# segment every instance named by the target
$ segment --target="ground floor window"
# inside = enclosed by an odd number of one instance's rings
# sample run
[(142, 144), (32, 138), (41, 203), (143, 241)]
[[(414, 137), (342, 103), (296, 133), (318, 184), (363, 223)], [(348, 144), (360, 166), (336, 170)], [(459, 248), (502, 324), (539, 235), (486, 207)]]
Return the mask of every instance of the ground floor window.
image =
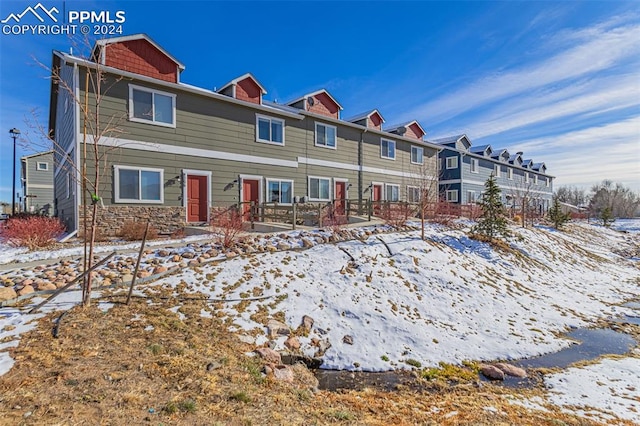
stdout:
[(458, 190), (447, 190), (446, 193), (446, 201), (449, 202), (458, 202)]
[(275, 202), (283, 204), (291, 204), (293, 196), (293, 180), (283, 180), (267, 179), (267, 198), (268, 202)]
[(385, 200), (388, 201), (399, 201), (399, 185), (391, 184), (386, 184), (385, 187)]
[(331, 180), (328, 178), (312, 177), (308, 177), (309, 191), (309, 196), (310, 200), (315, 201), (330, 201), (330, 184)]
[(412, 186), (408, 186), (407, 189), (407, 201), (410, 203), (417, 203), (421, 200), (420, 193), (420, 188), (418, 187)]
[(163, 169), (140, 168), (125, 166), (114, 166), (114, 182), (115, 202), (163, 203)]

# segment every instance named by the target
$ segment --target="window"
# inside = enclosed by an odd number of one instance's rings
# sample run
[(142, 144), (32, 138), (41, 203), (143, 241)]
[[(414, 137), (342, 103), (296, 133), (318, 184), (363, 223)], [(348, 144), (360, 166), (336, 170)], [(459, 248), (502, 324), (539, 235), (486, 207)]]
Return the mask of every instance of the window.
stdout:
[(477, 202), (476, 193), (475, 191), (467, 191), (467, 203), (473, 203)]
[(458, 190), (447, 190), (446, 193), (446, 201), (449, 202), (458, 202)]
[(534, 185), (538, 185), (538, 175), (534, 175)]
[(412, 146), (411, 149), (411, 163), (415, 164), (419, 164), (422, 165), (424, 161), (423, 159), (424, 153), (424, 151), (422, 147)]
[(337, 131), (335, 126), (332, 126), (321, 123), (315, 123), (315, 145), (330, 148), (336, 149), (336, 135)]
[(479, 165), (479, 160), (474, 158), (471, 158), (470, 168), (470, 172), (473, 173), (478, 173)]
[(163, 169), (140, 168), (121, 166), (114, 166), (114, 178), (115, 202), (144, 203), (163, 203)]
[(385, 200), (388, 201), (399, 201), (399, 185), (393, 184), (385, 184)]
[(499, 164), (495, 164), (497, 165), (494, 165), (494, 175), (497, 179), (498, 178), (501, 176), (501, 166)]
[(420, 196), (420, 188), (418, 187), (411, 186), (407, 186), (407, 201), (410, 203), (416, 203), (420, 202), (421, 197)]
[(69, 172), (67, 172), (66, 177), (66, 198), (68, 199), (71, 197), (72, 193), (72, 182), (71, 173)]
[(381, 158), (391, 159), (395, 160), (396, 155), (395, 154), (395, 141), (383, 139), (381, 139)]
[(511, 180), (513, 180), (513, 170), (512, 168), (508, 168), (507, 171), (508, 175), (508, 179)]
[(546, 180), (546, 186), (547, 188), (550, 187), (550, 178), (547, 177)]
[(176, 112), (175, 107), (176, 95), (132, 85), (129, 85), (129, 120), (155, 124), (170, 127), (175, 127), (175, 118)]
[(447, 157), (446, 160), (446, 169), (456, 169), (458, 166), (458, 157), (454, 156), (452, 157)]
[(530, 181), (530, 176), (528, 172), (525, 172), (525, 182), (527, 185)]
[(319, 201), (330, 201), (330, 178), (325, 178), (309, 177), (309, 196), (310, 200)]
[(259, 142), (270, 143), (280, 145), (284, 145), (284, 120), (263, 116), (257, 115), (256, 132), (256, 140)]
[(37, 170), (40, 171), (48, 171), (49, 167), (47, 162), (37, 162)]
[(275, 180), (267, 179), (267, 202), (275, 202), (285, 204), (291, 204), (293, 196), (293, 181), (289, 180)]

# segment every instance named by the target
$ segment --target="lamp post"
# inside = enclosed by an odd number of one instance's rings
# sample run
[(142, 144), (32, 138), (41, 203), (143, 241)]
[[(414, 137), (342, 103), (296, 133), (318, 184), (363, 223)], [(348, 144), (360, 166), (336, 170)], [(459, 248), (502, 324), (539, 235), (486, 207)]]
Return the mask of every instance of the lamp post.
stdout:
[(20, 130), (16, 128), (13, 128), (8, 131), (13, 139), (13, 166), (12, 189), (12, 217), (15, 216), (16, 210), (15, 199), (16, 193), (15, 184), (16, 162), (16, 139), (20, 134)]

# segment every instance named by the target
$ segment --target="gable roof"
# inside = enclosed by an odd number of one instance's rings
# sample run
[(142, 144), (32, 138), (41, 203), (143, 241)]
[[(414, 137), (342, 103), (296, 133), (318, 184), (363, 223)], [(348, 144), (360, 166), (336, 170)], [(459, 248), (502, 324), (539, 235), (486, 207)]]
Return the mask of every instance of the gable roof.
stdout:
[(260, 88), (262, 95), (268, 94), (266, 90), (253, 75), (249, 72), (230, 81), (221, 87), (218, 91), (219, 92), (223, 91), (223, 90), (232, 85), (235, 85), (242, 81), (246, 79), (250, 79)]
[(447, 136), (449, 137), (440, 138), (432, 140), (433, 143), (440, 144), (445, 144), (460, 141), (462, 138), (467, 138), (467, 141), (471, 142), (469, 140), (466, 136), (466, 134), (459, 134), (461, 135)]
[(180, 70), (184, 70), (185, 66), (172, 55), (149, 37), (149, 36), (143, 33), (126, 36), (97, 40), (94, 48), (92, 52), (95, 55), (98, 46), (105, 46), (111, 44), (120, 43), (129, 41), (140, 40), (145, 40), (151, 44), (171, 60), (178, 66)]
[(504, 156), (506, 158), (510, 157), (509, 156), (509, 153), (507, 149), (503, 148), (501, 148), (493, 151), (493, 153), (491, 156), (492, 158)]
[(319, 94), (324, 94), (330, 98), (340, 110), (343, 110), (343, 108), (329, 92), (325, 89), (321, 89), (304, 95), (300, 97), (286, 103), (286, 105), (291, 105), (311, 97), (313, 97)]
[(490, 154), (492, 153), (491, 145), (487, 144), (483, 145), (473, 147), (473, 146), (469, 148), (469, 151), (476, 154), (480, 153), (484, 155), (488, 150), (489, 155)]
[(22, 160), (30, 159), (33, 158), (46, 155), (53, 154), (53, 150), (49, 150), (49, 151), (40, 152), (28, 155), (22, 156), (21, 159)]
[(367, 112), (362, 112), (364, 113), (357, 114), (345, 120), (345, 121), (352, 122), (358, 121), (363, 119), (368, 118), (373, 115), (376, 114), (380, 117), (383, 123), (385, 122), (384, 118), (381, 114), (377, 109), (374, 109)]
[(386, 126), (383, 130), (388, 132), (392, 132), (397, 130), (403, 127), (406, 128), (411, 127), (409, 126), (415, 125), (419, 128), (422, 133), (423, 137), (426, 133), (426, 132), (422, 127), (416, 120), (412, 120), (407, 122), (393, 125)]
[(533, 160), (531, 159), (525, 159), (524, 161), (523, 159), (522, 166), (525, 167), (530, 168), (532, 165), (533, 164)]
[(544, 162), (540, 163), (536, 163), (532, 165), (532, 169), (535, 170), (539, 171), (542, 170), (546, 170), (546, 166)]

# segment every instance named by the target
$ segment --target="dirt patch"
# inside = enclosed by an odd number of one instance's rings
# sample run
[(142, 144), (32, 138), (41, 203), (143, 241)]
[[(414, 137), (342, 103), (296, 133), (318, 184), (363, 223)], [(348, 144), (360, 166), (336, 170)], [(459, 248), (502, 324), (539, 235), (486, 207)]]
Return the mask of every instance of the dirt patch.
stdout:
[[(16, 365), (0, 379), (0, 423), (33, 425), (54, 424), (68, 425), (83, 424), (170, 424), (185, 425), (334, 424), (338, 423), (375, 425), (404, 424), (446, 425), (463, 424), (486, 425), (512, 424), (525, 425), (591, 425), (590, 421), (562, 413), (550, 406), (550, 412), (535, 411), (509, 403), (509, 398), (521, 398), (540, 394), (540, 389), (514, 390), (482, 383), (431, 383), (427, 391), (399, 387), (393, 392), (370, 390), (340, 392), (314, 391), (304, 382), (286, 384), (261, 375), (262, 365), (258, 359), (247, 355), (255, 348), (241, 341), (229, 331), (214, 307), (201, 300), (133, 299), (129, 307), (116, 302), (126, 300), (123, 294), (110, 300), (117, 303), (106, 313), (95, 307), (73, 309), (66, 314), (59, 327), (59, 338), (53, 338), (52, 330), (61, 312), (53, 313), (41, 319), (37, 328), (23, 335), (17, 348), (11, 350)], [(212, 313), (211, 318), (201, 316), (203, 310)], [(177, 314), (168, 310), (182, 304)]]

